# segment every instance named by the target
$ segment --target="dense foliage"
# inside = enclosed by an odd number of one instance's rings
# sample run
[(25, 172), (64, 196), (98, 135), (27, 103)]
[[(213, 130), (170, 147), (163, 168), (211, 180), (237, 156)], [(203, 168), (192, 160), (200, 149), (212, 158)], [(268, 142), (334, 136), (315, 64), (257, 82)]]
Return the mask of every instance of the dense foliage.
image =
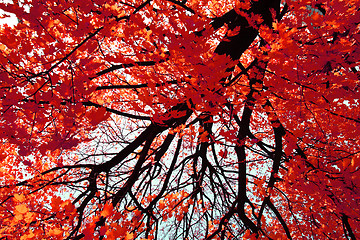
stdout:
[(356, 0), (293, 1), (243, 0), (204, 1), (196, 0), (59, 0), (55, 1), (39, 0), (14, 1), (10, 3), (0, 3), (0, 9), (16, 15), (18, 22), (13, 26), (2, 25), (0, 32), (0, 239), (297, 239), (355, 239), (360, 236), (360, 102), (359, 62), (360, 48), (360, 2)]

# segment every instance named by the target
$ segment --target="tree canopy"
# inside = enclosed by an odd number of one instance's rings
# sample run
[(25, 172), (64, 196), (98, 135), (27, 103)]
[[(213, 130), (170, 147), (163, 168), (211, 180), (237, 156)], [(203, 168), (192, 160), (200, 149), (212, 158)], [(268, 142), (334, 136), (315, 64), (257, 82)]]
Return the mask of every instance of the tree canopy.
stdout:
[(10, 3), (0, 3), (4, 18), (11, 12), (18, 18), (15, 26), (1, 25), (0, 33), (0, 239), (355, 239), (360, 236), (360, 60), (360, 2), (356, 0), (311, 1), (307, 0), (226, 0), (218, 1), (182, 0), (56, 0), (15, 0)]

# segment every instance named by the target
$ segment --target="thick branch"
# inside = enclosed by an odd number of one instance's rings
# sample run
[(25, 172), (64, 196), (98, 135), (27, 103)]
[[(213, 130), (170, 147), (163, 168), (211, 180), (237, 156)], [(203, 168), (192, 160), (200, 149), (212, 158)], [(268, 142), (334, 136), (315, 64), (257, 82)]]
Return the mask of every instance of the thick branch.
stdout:
[(95, 78), (103, 75), (114, 71), (116, 70), (133, 67), (136, 66), (152, 66), (158, 63), (166, 62), (164, 61), (166, 60), (161, 60), (159, 61), (142, 61), (131, 63), (127, 63), (116, 65), (114, 65), (108, 68), (98, 72), (94, 75), (96, 75), (95, 77), (91, 77), (90, 79), (94, 79)]
[[(127, 113), (121, 112), (117, 110), (106, 107), (103, 107), (109, 112), (122, 116), (134, 119), (145, 120), (151, 120), (150, 117), (143, 116), (139, 116)], [(101, 105), (94, 103), (90, 101), (89, 101), (81, 103), (85, 106), (92, 106), (97, 108), (102, 107)]]
[[(104, 86), (100, 86), (96, 88), (96, 90), (100, 90), (115, 89), (133, 89), (144, 88), (148, 87), (148, 84), (138, 84), (134, 85), (120, 85)], [(167, 84), (175, 84), (178, 82), (175, 80), (173, 81), (169, 81), (162, 83), (156, 83), (155, 85), (156, 87), (165, 86)]]
[(348, 220), (348, 216), (344, 214), (343, 214), (341, 219), (349, 235), (351, 240), (356, 240), (356, 238), (353, 232)]

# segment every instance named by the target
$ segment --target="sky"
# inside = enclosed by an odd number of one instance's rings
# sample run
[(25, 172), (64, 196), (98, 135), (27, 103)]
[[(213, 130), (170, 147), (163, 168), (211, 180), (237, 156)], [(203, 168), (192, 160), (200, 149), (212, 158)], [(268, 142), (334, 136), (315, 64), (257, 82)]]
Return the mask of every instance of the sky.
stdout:
[[(7, 24), (10, 26), (12, 26), (16, 24), (17, 24), (17, 19), (15, 15), (13, 14), (9, 14), (9, 13), (7, 14), (11, 16), (10, 17), (0, 18), (0, 25)], [(0, 16), (3, 16), (4, 12), (5, 13), (1, 8), (0, 10)]]

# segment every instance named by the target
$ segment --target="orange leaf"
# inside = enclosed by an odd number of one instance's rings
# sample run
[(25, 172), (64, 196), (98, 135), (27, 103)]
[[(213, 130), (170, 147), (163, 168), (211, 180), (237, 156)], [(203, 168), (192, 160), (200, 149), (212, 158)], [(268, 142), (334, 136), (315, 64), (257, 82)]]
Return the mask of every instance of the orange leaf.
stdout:
[(161, 210), (165, 208), (165, 204), (164, 200), (160, 200), (159, 203), (159, 209), (161, 209)]
[(112, 204), (106, 204), (104, 207), (103, 211), (101, 212), (101, 216), (106, 217), (107, 217), (113, 214), (113, 208)]

